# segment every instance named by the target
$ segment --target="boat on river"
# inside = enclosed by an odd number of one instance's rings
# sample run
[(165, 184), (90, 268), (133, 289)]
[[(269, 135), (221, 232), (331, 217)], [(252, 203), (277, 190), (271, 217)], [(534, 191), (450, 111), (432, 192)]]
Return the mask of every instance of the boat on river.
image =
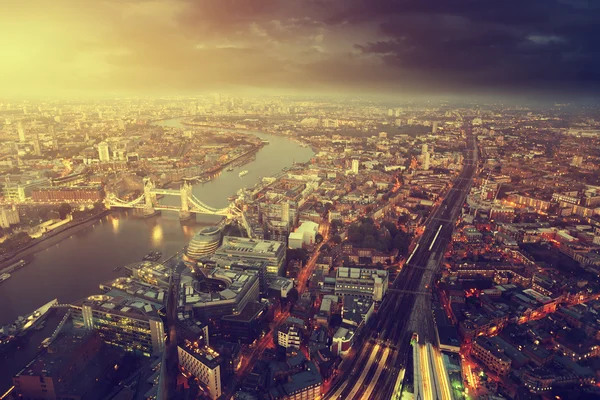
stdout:
[(9, 338), (13, 338), (19, 336), (24, 336), (27, 332), (33, 328), (38, 328), (44, 321), (54, 306), (58, 304), (58, 299), (53, 299), (53, 300), (45, 304), (31, 313), (25, 316), (19, 316), (12, 324), (5, 326), (0, 329), (0, 337)]
[(249, 171), (247, 170), (243, 170), (245, 171), (241, 171), (239, 174), (239, 177), (242, 177), (249, 173)]
[(154, 251), (149, 253), (145, 256), (143, 258), (144, 261), (152, 261), (156, 262), (157, 261), (162, 257), (162, 254), (163, 253)]
[(0, 275), (0, 283), (4, 282), (5, 281), (11, 277), (11, 275), (7, 273), (3, 273), (5, 274)]

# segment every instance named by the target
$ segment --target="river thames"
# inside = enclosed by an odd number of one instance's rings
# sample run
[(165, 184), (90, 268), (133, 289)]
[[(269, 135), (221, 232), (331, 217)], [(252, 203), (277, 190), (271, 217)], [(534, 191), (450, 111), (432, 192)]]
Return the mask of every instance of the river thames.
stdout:
[[(219, 221), (219, 217), (198, 214), (195, 223), (180, 224), (177, 213), (168, 211), (159, 216), (147, 219), (135, 218), (130, 210), (109, 215), (99, 220), (91, 227), (79, 232), (51, 247), (37, 253), (29, 265), (13, 273), (11, 278), (0, 284), (0, 303), (2, 307), (0, 314), (0, 326), (10, 323), (20, 315), (24, 315), (56, 297), (62, 303), (69, 303), (100, 292), (98, 287), (100, 283), (120, 276), (124, 272), (114, 272), (114, 268), (138, 261), (150, 251), (161, 251), (165, 258), (180, 250), (201, 227)], [(212, 207), (225, 207), (228, 203), (228, 197), (236, 193), (240, 188), (253, 186), (264, 177), (272, 176), (296, 162), (306, 162), (314, 155), (312, 150), (284, 137), (253, 131), (235, 131), (253, 134), (270, 143), (258, 151), (254, 160), (231, 171), (224, 171), (210, 182), (196, 185), (193, 190), (197, 198)], [(182, 128), (180, 119), (162, 121), (156, 124), (169, 127)], [(237, 174), (242, 170), (249, 170), (248, 174), (241, 178)]]

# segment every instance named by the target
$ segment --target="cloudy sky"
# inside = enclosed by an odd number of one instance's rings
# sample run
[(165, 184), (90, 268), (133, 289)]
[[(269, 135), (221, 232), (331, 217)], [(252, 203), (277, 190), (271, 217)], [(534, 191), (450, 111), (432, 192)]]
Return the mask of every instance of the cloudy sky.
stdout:
[(600, 1), (590, 0), (55, 0), (3, 0), (0, 15), (0, 91), (7, 95), (90, 94), (191, 94), (210, 91), (254, 91), (275, 92), (436, 94), (441, 93), (589, 95), (600, 93)]

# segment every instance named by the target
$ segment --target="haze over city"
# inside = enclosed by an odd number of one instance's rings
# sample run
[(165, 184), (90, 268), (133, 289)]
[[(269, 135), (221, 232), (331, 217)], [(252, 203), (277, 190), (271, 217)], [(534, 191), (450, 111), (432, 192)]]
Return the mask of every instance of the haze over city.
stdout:
[(301, 400), (425, 400), (600, 399), (600, 87), (600, 4), (584, 0), (481, 1), (351, 0), (125, 0), (75, 1), (7, 0), (0, 9), (0, 369), (0, 400)]
[(39, 96), (174, 95), (213, 91), (259, 94), (347, 93), (409, 95), (516, 95), (534, 98), (550, 94), (559, 98), (575, 99), (580, 95), (595, 96), (598, 90), (600, 63), (598, 52), (598, 18), (600, 5), (594, 2), (570, 0), (500, 1), (465, 1), (453, 4), (446, 1), (334, 0), (287, 1), (281, 0), (226, 1), (142, 0), (80, 2), (73, 0), (44, 1), (32, 0), (25, 2), (10, 0), (4, 3), (0, 23), (2, 27), (0, 81), (4, 96)]

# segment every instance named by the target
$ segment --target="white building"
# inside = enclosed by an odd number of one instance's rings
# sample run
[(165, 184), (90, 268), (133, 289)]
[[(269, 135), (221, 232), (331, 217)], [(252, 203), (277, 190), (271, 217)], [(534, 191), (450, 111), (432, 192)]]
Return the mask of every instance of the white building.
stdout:
[(430, 154), (431, 153), (427, 152), (423, 154), (423, 159), (422, 166), (423, 170), (429, 170), (430, 166)]
[(306, 221), (301, 224), (299, 228), (294, 232), (290, 233), (288, 239), (288, 246), (293, 249), (301, 248), (304, 246), (312, 246), (315, 242), (316, 235), (318, 232), (319, 224), (311, 221)]
[(178, 346), (178, 357), (180, 366), (204, 384), (210, 395), (210, 399), (218, 399), (222, 394), (222, 388), (220, 372), (219, 354), (207, 347), (203, 348), (195, 348), (192, 343), (186, 341), (184, 347)]
[(110, 161), (110, 157), (109, 148), (108, 144), (105, 142), (101, 142), (98, 146), (99, 160), (102, 162), (106, 162)]
[(17, 224), (21, 221), (17, 210), (13, 207), (14, 208), (4, 208), (0, 210), (0, 228), (8, 228), (12, 225)]
[(279, 328), (278, 335), (278, 344), (285, 348), (292, 348), (299, 349), (301, 342), (301, 332), (299, 327), (295, 325), (291, 324), (285, 324)]
[(428, 152), (428, 146), (427, 144), (423, 144), (421, 150), (421, 154), (424, 155)]

